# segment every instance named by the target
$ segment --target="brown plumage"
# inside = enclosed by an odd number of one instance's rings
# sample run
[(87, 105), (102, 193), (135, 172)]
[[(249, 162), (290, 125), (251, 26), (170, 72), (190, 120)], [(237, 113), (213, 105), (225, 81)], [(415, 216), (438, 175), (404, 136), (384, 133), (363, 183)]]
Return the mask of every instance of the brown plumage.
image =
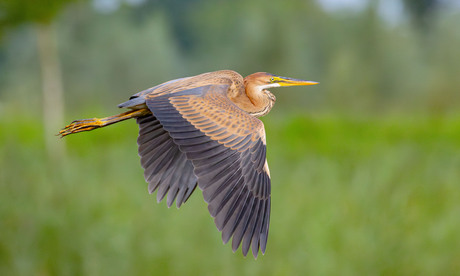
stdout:
[(222, 238), (225, 244), (232, 238), (232, 247), (234, 252), (242, 243), (242, 251), (245, 257), (251, 246), (253, 255), (257, 257), (259, 249), (265, 253), (269, 227), (270, 211), (270, 175), (266, 157), (266, 145), (264, 125), (257, 117), (265, 115), (270, 111), (275, 102), (275, 96), (265, 89), (273, 87), (317, 84), (313, 82), (287, 78), (265, 73), (255, 73), (244, 78), (234, 71), (223, 70), (170, 81), (137, 93), (118, 107), (129, 108), (128, 112), (100, 119), (76, 120), (59, 132), (60, 137), (105, 126), (134, 117), (139, 125), (138, 148), (145, 179), (149, 184), (149, 193), (156, 191), (158, 203), (166, 196), (168, 208), (176, 201), (177, 208), (187, 200), (198, 184), (217, 227), (222, 233)]

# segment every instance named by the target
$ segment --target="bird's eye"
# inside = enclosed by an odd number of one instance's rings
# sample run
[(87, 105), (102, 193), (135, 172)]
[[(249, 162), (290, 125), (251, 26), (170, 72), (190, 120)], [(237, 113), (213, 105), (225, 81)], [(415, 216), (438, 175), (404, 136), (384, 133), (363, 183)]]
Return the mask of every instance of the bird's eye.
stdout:
[(270, 80), (271, 83), (275, 82), (274, 81), (274, 77), (271, 77)]

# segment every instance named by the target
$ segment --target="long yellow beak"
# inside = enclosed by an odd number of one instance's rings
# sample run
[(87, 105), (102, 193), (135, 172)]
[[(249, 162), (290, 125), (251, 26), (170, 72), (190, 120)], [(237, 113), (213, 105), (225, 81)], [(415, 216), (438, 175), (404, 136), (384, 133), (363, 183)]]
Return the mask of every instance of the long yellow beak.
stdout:
[(274, 77), (274, 83), (277, 83), (281, 86), (279, 87), (296, 86), (315, 85), (320, 83), (319, 82), (303, 80), (290, 78), (286, 77), (285, 77), (278, 76)]

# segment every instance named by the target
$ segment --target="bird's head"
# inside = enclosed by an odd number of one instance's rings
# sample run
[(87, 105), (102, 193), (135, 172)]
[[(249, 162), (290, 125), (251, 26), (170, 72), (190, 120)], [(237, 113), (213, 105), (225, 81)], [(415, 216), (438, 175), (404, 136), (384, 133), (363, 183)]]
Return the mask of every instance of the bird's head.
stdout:
[(298, 86), (309, 85), (313, 85), (318, 84), (318, 82), (310, 81), (279, 76), (264, 72), (259, 72), (250, 75), (244, 78), (245, 86), (250, 87), (256, 90), (260, 91), (264, 90), (268, 88), (277, 87)]

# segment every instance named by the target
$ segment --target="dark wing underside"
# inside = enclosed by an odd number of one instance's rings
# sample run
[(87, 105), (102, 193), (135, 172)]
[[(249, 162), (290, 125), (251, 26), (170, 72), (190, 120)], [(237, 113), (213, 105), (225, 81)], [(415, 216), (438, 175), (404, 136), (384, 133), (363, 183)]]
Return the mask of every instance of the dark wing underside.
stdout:
[(193, 166), (191, 161), (187, 159), (184, 153), (180, 151), (178, 146), (174, 143), (169, 134), (152, 114), (136, 119), (139, 125), (138, 148), (138, 152), (141, 158), (141, 164), (144, 169), (144, 175), (145, 179), (149, 184), (148, 189), (151, 194), (158, 189), (157, 200), (159, 202), (167, 195), (167, 204), (169, 208), (176, 199), (176, 206), (179, 207), (187, 200), (196, 187), (197, 179), (193, 171)]
[[(232, 247), (234, 251), (242, 244), (242, 251), (245, 256), (252, 244), (252, 254), (256, 257), (260, 248), (263, 254), (265, 252), (269, 227), (270, 207), (270, 180), (266, 157), (265, 134), (263, 123), (240, 109), (227, 98), (226, 93), (229, 85), (206, 85), (168, 95), (146, 95), (146, 104), (154, 115), (138, 119), (141, 129), (139, 140), (139, 151), (151, 192), (159, 186), (158, 199), (162, 198), (169, 189), (168, 204), (172, 202), (169, 197), (172, 191), (172, 201), (177, 193), (178, 204), (186, 200), (192, 190), (192, 167), (198, 180), (198, 184), (208, 205), (209, 212), (215, 219), (216, 226), (222, 233), (222, 238), (225, 243), (232, 238)], [(182, 182), (183, 177), (188, 181)], [(177, 180), (171, 183), (171, 179)]]

